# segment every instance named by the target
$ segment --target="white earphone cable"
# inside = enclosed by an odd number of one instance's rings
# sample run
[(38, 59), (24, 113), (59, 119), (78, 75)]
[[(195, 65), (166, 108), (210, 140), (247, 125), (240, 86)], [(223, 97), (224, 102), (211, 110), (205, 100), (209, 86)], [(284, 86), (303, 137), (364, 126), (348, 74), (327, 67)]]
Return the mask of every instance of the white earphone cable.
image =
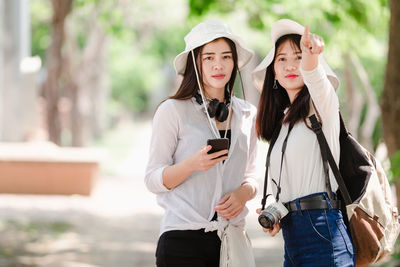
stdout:
[[(194, 55), (194, 51), (192, 49), (190, 53), (191, 53), (193, 61), (195, 71), (198, 85), (200, 90), (200, 95), (201, 95), (204, 107), (208, 120), (210, 126), (213, 133), (216, 138), (221, 138), (218, 136), (220, 136), (215, 130), (212, 124), (211, 119), (209, 115), (208, 111), (206, 107), (206, 100), (204, 96), (202, 88), (200, 82), (197, 69), (196, 62)], [(232, 101), (231, 101), (229, 109), (228, 118), (228, 120), (226, 124), (226, 127), (224, 137), (225, 139), (226, 137), (232, 111)]]

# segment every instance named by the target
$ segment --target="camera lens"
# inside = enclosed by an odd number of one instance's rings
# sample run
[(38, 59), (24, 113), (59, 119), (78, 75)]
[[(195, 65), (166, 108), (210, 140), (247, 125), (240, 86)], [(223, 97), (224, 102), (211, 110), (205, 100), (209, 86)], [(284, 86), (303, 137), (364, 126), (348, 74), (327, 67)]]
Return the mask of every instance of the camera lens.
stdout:
[(274, 216), (273, 216), (269, 213), (264, 211), (259, 215), (258, 220), (261, 226), (268, 229), (272, 229), (275, 222)]

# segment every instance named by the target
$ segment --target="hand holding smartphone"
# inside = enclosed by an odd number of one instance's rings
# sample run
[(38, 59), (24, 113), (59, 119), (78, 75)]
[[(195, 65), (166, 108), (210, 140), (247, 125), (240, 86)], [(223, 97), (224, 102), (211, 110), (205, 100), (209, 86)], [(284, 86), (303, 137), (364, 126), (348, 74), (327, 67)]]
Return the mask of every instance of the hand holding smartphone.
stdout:
[[(207, 141), (207, 145), (211, 145), (212, 146), (211, 150), (206, 153), (211, 154), (222, 150), (229, 149), (229, 139), (227, 138), (218, 138), (216, 139), (208, 139)], [(228, 155), (226, 154), (218, 157), (218, 158), (221, 157)]]

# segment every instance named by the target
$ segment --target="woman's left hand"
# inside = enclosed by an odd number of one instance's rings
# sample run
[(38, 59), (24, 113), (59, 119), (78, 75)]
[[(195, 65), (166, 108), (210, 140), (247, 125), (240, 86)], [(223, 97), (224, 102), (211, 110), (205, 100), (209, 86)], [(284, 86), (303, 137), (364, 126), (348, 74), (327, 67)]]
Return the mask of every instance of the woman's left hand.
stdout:
[(241, 212), (245, 206), (245, 205), (247, 201), (247, 196), (248, 194), (242, 186), (237, 189), (225, 195), (220, 201), (215, 208), (215, 211), (217, 211), (219, 215), (226, 219), (229, 219), (237, 217)]
[[(274, 224), (273, 228), (270, 229), (262, 227), (263, 230), (266, 234), (267, 232), (273, 237), (280, 231), (281, 227), (279, 221), (278, 223)], [(260, 208), (256, 210), (256, 213), (259, 214), (261, 213), (261, 209)]]

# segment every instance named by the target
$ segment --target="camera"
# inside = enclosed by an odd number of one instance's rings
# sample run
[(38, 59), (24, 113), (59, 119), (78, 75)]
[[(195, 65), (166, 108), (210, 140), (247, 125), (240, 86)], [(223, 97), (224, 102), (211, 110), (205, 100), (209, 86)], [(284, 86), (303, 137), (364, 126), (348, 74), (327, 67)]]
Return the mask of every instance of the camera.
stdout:
[(280, 219), (288, 214), (288, 211), (284, 205), (280, 202), (275, 202), (271, 204), (266, 208), (267, 209), (262, 210), (258, 218), (258, 220), (262, 227), (269, 229), (272, 229), (275, 224), (278, 223)]

